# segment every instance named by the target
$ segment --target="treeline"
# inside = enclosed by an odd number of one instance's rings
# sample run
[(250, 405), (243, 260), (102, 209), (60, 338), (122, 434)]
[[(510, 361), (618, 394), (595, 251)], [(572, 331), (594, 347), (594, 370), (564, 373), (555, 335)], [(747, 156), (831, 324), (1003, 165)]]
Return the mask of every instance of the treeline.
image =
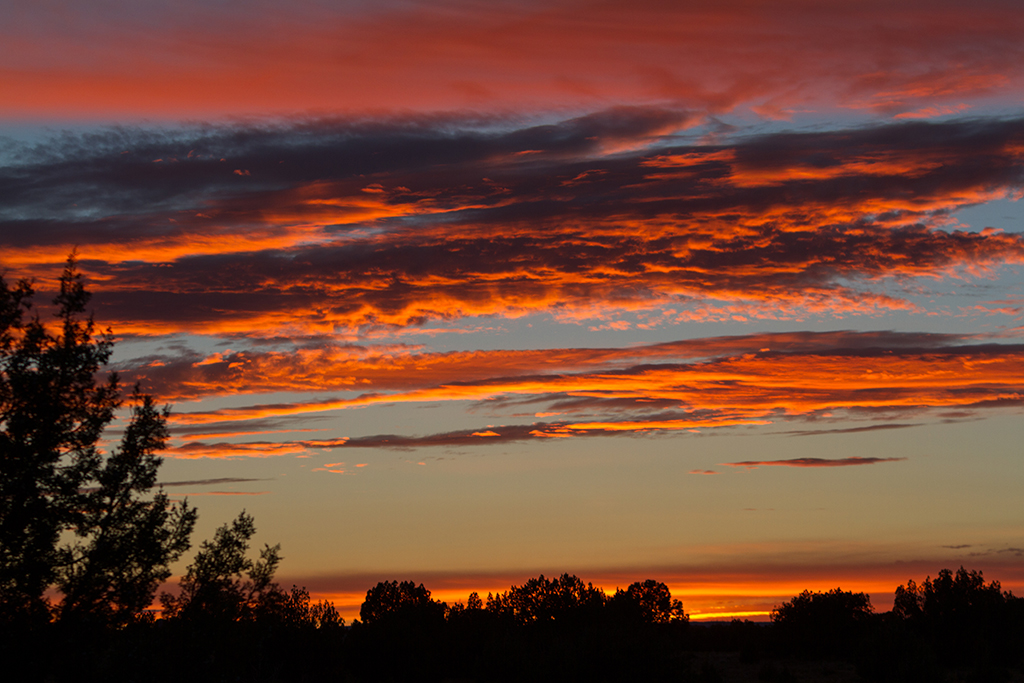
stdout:
[(913, 580), (896, 588), (892, 611), (877, 614), (868, 595), (835, 589), (824, 593), (806, 591), (773, 609), (770, 622), (690, 623), (681, 603), (673, 598), (666, 584), (651, 579), (608, 594), (567, 573), (552, 580), (542, 576), (483, 600), (476, 593), (453, 607), (431, 600), (429, 589), (411, 582), (383, 582), (368, 591), (357, 622), (346, 632), (344, 672), (353, 680), (576, 681), (724, 681), (723, 659), (738, 665), (729, 673), (763, 681), (795, 681), (808, 662), (844, 663), (864, 681), (935, 682), (959, 680), (998, 681), (1024, 676), (1024, 600), (1002, 590), (998, 581), (985, 582), (981, 571), (955, 570), (943, 569), (918, 585)]
[(1024, 601), (985, 579), (980, 571), (942, 569), (935, 578), (896, 587), (894, 609), (877, 614), (867, 595), (840, 590), (802, 593), (772, 610), (771, 622), (692, 623), (664, 583), (649, 579), (608, 594), (568, 573), (552, 579), (541, 576), (484, 599), (472, 592), (466, 602), (451, 605), (432, 599), (430, 589), (410, 581), (383, 581), (368, 590), (358, 620), (347, 626), (330, 603), (313, 601), (304, 589), (283, 590), (272, 581), (274, 561), (244, 559), (253, 521), (244, 514), (202, 547), (183, 580), (180, 595), (165, 595), (161, 619), (147, 611), (120, 625), (58, 619), (15, 627), (10, 621), (0, 626), (0, 656), (17, 680), (88, 681), (460, 681), (464, 682), (577, 681), (673, 681), (703, 683), (732, 680), (771, 681), (832, 680), (806, 674), (844, 665), (861, 680), (915, 682), (1018, 680), (1024, 673)]

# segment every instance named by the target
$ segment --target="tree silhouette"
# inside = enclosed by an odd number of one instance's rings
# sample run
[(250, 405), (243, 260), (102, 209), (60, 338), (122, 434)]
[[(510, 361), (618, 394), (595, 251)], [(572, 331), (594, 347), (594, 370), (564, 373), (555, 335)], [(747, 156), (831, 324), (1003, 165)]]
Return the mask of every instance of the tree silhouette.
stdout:
[(955, 574), (949, 569), (940, 570), (934, 580), (927, 578), (920, 588), (919, 593), (922, 599), (922, 611), (926, 619), (937, 621), (966, 622), (970, 616), (969, 612), (983, 612), (992, 610), (1004, 602), (1004, 598), (999, 581), (993, 581), (987, 584), (981, 571), (969, 571), (961, 566)]
[(253, 517), (243, 511), (235, 521), (218, 528), (212, 541), (204, 541), (180, 583), (180, 591), (177, 597), (166, 592), (160, 596), (166, 618), (190, 621), (214, 621), (227, 622), (253, 618), (266, 601), (279, 601), (280, 588), (272, 581), (280, 558), (280, 546), (265, 545), (258, 560), (251, 560), (246, 555), (251, 537), (256, 533)]
[(774, 608), (771, 613), (771, 621), (790, 645), (815, 655), (830, 654), (845, 654), (864, 632), (874, 610), (866, 593), (855, 593), (837, 588), (826, 592), (816, 592), (804, 591), (793, 599)]
[(259, 601), (255, 603), (251, 618), (255, 621), (288, 628), (311, 628), (321, 630), (335, 630), (345, 625), (333, 603), (323, 600), (313, 603), (307, 590), (293, 585), (291, 591), (277, 590), (264, 591)]
[(924, 600), (919, 588), (914, 580), (910, 579), (907, 584), (898, 586), (895, 590), (892, 614), (899, 619), (908, 621), (920, 619)]
[(618, 589), (609, 601), (609, 606), (621, 618), (649, 623), (688, 622), (688, 616), (684, 613), (682, 603), (678, 600), (673, 600), (666, 584), (649, 579), (643, 582), (634, 582), (625, 590)]
[[(85, 290), (72, 253), (60, 279), (60, 291), (54, 302), (58, 324), (54, 332), (36, 315), (28, 319), (34, 289), (25, 279), (10, 288), (0, 277), (0, 613), (9, 619), (48, 620), (50, 612), (45, 593), (54, 584), (64, 595), (56, 611), (61, 618), (93, 618), (125, 623), (149, 605), (158, 584), (169, 575), (168, 567), (186, 548), (197, 514), (184, 503), (172, 505), (161, 492), (148, 499), (161, 460), (155, 454), (166, 443), (166, 410), (160, 411), (136, 387), (130, 421), (118, 449), (106, 455), (99, 446), (100, 439), (122, 403), (118, 377), (113, 372), (100, 384), (95, 376), (110, 359), (113, 343), (109, 332), (96, 339), (94, 321), (83, 316), (90, 296)], [(61, 548), (60, 537), (72, 531), (75, 539)]]
[(553, 580), (548, 580), (542, 575), (535, 579), (530, 579), (520, 587), (512, 586), (509, 591), (488, 597), (487, 610), (521, 624), (570, 618), (576, 616), (582, 611), (595, 611), (604, 605), (605, 597), (604, 592), (590, 584), (585, 584), (577, 577), (566, 573)]
[(132, 419), (125, 433), (121, 449), (114, 452), (97, 474), (98, 486), (86, 493), (87, 503), (74, 533), (81, 539), (60, 549), (57, 587), (65, 595), (59, 607), (60, 618), (101, 618), (116, 625), (126, 623), (149, 607), (159, 584), (170, 576), (169, 565), (190, 547), (189, 539), (197, 512), (184, 504), (172, 506), (161, 490), (149, 501), (139, 497), (153, 488), (160, 461), (153, 453), (164, 445), (167, 435), (165, 424), (167, 412), (155, 409), (152, 398), (139, 394), (137, 387), (133, 397)]
[(998, 581), (986, 582), (981, 571), (967, 570), (962, 566), (955, 572), (949, 569), (941, 569), (935, 578), (927, 577), (921, 585), (911, 581), (896, 588), (893, 614), (915, 632), (929, 641), (942, 660), (952, 664), (974, 661), (1005, 660), (1017, 650), (1024, 625), (1024, 601), (1008, 592), (1003, 592)]
[(413, 581), (396, 582), (398, 581), (380, 582), (367, 591), (366, 597), (360, 609), (360, 619), (366, 625), (400, 618), (408, 620), (443, 619), (447, 611), (446, 603), (433, 601), (430, 592), (422, 583), (417, 587)]

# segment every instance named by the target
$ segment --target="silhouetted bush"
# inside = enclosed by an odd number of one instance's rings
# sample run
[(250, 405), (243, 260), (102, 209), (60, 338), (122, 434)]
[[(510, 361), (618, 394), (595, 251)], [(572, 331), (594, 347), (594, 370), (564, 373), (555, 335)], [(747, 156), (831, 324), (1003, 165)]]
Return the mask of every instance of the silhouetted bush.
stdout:
[(950, 666), (979, 665), (1008, 666), (1024, 660), (1024, 600), (1002, 591), (998, 580), (986, 584), (981, 571), (969, 571), (961, 567), (955, 573), (948, 569), (941, 569), (935, 579), (928, 577), (918, 586), (913, 580), (896, 588), (893, 615), (907, 630), (925, 641), (942, 662)]
[(818, 656), (849, 656), (867, 632), (873, 612), (869, 597), (863, 593), (854, 593), (837, 588), (826, 592), (804, 592), (774, 609), (771, 615), (772, 622), (779, 632), (779, 638), (790, 648), (803, 655)]

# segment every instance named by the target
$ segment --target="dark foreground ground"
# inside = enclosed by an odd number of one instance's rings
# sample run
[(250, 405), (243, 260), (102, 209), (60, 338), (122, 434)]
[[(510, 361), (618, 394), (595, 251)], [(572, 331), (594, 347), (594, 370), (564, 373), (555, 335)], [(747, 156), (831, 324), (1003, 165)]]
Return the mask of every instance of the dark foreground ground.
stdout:
[(0, 646), (6, 681), (170, 681), (339, 682), (514, 683), (623, 681), (697, 683), (854, 683), (876, 681), (947, 683), (1024, 683), (1023, 640), (1002, 643), (1013, 648), (999, 653), (980, 640), (962, 650), (936, 650), (909, 631), (898, 632), (885, 625), (885, 615), (877, 615), (877, 623), (860, 634), (839, 641), (802, 641), (778, 626), (740, 622), (728, 624), (606, 624), (602, 631), (593, 624), (522, 624), (437, 622), (433, 624), (408, 621), (319, 629), (251, 624), (145, 624), (118, 630), (68, 628), (54, 623), (41, 630), (4, 633)]
[[(699, 653), (695, 655), (695, 669), (698, 673), (698, 680), (717, 681), (724, 683), (758, 683), (766, 681), (812, 683), (867, 683), (877, 679), (866, 677), (858, 673), (856, 665), (848, 662), (832, 660), (803, 660), (796, 658), (788, 658), (754, 661), (747, 660), (738, 653), (721, 653)], [(953, 669), (942, 672), (934, 678), (924, 679), (925, 675), (932, 676), (936, 673), (922, 671), (922, 680), (932, 680), (949, 683), (995, 681), (1007, 683), (1024, 683), (1024, 671), (1007, 669), (1001, 672), (980, 672), (970, 667), (966, 667), (959, 670)]]

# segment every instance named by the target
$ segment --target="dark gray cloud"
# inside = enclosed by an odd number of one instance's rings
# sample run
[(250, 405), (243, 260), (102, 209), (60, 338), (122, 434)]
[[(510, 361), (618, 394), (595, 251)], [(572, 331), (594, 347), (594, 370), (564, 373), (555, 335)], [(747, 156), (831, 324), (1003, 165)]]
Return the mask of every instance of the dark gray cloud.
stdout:
[(921, 426), (921, 423), (885, 423), (858, 427), (815, 430), (801, 430), (782, 432), (780, 434), (792, 436), (808, 436), (834, 434), (844, 434), (859, 433), (886, 430), (902, 429)]
[[(659, 108), (620, 107), (553, 124), (513, 129), (500, 120), (426, 116), (387, 120), (315, 120), (282, 125), (250, 126), (211, 125), (161, 130), (126, 127), (78, 135), (65, 133), (47, 142), (8, 148), (9, 163), (0, 169), (0, 216), (20, 216), (44, 232), (26, 241), (12, 233), (12, 245), (34, 244), (36, 239), (64, 240), (78, 232), (87, 242), (123, 228), (163, 235), (183, 230), (158, 223), (146, 224), (145, 216), (166, 220), (169, 212), (221, 205), (235, 218), (255, 217), (265, 206), (260, 199), (305, 183), (349, 180), (365, 184), (367, 178), (429, 175), (441, 168), (444, 181), (474, 179), (491, 161), (530, 151), (557, 165), (579, 162), (573, 158), (598, 152), (603, 144), (646, 138), (669, 125), (682, 126), (691, 118), (686, 112)], [(88, 215), (103, 217), (96, 220), (75, 220)]]
[[(382, 121), (311, 121), (278, 126), (222, 126), (159, 132), (126, 129), (85, 136), (68, 136), (20, 154), (20, 162), (0, 168), (0, 246), (31, 251), (47, 245), (77, 244), (86, 269), (95, 274), (99, 314), (121, 326), (274, 336), (293, 319), (298, 335), (340, 327), (414, 325), (433, 320), (531, 310), (544, 311), (673, 302), (682, 305), (724, 293), (799, 308), (867, 310), (907, 305), (893, 294), (879, 294), (862, 283), (881, 277), (904, 278), (1024, 260), (1024, 243), (1019, 235), (936, 230), (933, 225), (945, 212), (1022, 186), (1024, 120), (994, 120), (895, 124), (843, 131), (773, 134), (716, 145), (644, 145), (663, 128), (685, 124), (688, 113), (656, 108), (618, 108), (554, 124), (514, 128), (505, 122), (426, 117)], [(307, 222), (322, 226), (312, 242), (288, 232)], [(247, 250), (236, 245), (254, 233), (263, 236)], [(148, 249), (146, 262), (130, 260), (136, 249)], [(199, 248), (205, 239), (223, 239), (224, 245)], [(626, 145), (617, 155), (601, 153), (618, 144)], [(167, 260), (151, 262), (162, 244)]]
[(848, 457), (850, 458), (827, 459), (823, 458), (801, 458), (761, 461), (747, 461), (728, 463), (722, 463), (723, 466), (736, 467), (751, 469), (767, 466), (776, 466), (806, 468), (841, 467), (864, 465), (869, 465), (888, 462), (894, 462), (906, 460), (905, 458)]
[(200, 486), (207, 486), (238, 483), (243, 483), (263, 481), (270, 481), (270, 479), (250, 478), (213, 478), (211, 479), (187, 480), (182, 481), (158, 482), (156, 486), (161, 486), (166, 488)]

